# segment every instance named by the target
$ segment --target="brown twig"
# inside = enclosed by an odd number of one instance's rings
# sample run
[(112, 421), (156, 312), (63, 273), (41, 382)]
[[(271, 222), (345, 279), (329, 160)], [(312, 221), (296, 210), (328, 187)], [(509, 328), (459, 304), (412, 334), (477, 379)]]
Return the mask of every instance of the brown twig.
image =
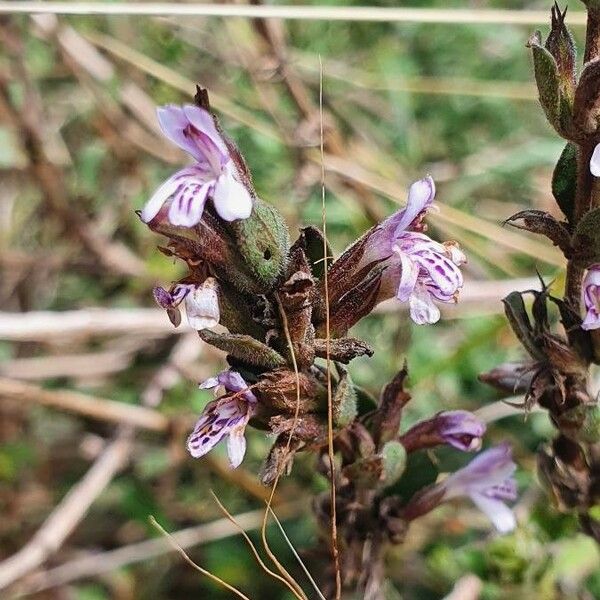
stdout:
[[(89, 508), (128, 459), (131, 451), (135, 428), (132, 424), (120, 425), (113, 441), (104, 450), (80, 481), (72, 487), (68, 493), (50, 515), (32, 539), (15, 554), (0, 564), (0, 589), (4, 589), (40, 565), (50, 556), (57, 551), (86, 514)], [(41, 396), (51, 393), (31, 385), (9, 381), (5, 391), (21, 390), (15, 397), (32, 399), (32, 387)], [(126, 407), (139, 409), (134, 413), (138, 421), (141, 414), (145, 415), (145, 425), (152, 423), (156, 427), (167, 427), (158, 421), (165, 418), (155, 411), (149, 412), (147, 408), (137, 407)], [(81, 398), (79, 394), (70, 392), (65, 395), (72, 403), (89, 407), (90, 398)], [(109, 405), (111, 410), (123, 410), (126, 405), (118, 406), (107, 400), (104, 404), (104, 412)], [(162, 369), (171, 367), (172, 356), (181, 356), (176, 352), (171, 354), (171, 359)], [(197, 350), (190, 359), (194, 360), (200, 347), (196, 345)], [(151, 380), (148, 387), (157, 385), (156, 380)]]
[(116, 474), (127, 462), (131, 447), (133, 430), (128, 426), (121, 428), (114, 439), (106, 448), (84, 476), (67, 494), (55, 508), (31, 540), (15, 554), (0, 564), (0, 590), (6, 588), (41, 564), (50, 556), (57, 551), (85, 515), (92, 504)]
[(76, 236), (85, 248), (94, 255), (107, 270), (120, 275), (129, 276), (143, 276), (146, 265), (125, 246), (105, 237), (89, 222), (84, 219), (76, 210), (77, 203), (69, 199), (71, 195), (64, 184), (64, 177), (59, 167), (49, 160), (41, 133), (45, 120), (37, 92), (29, 76), (22, 59), (22, 45), (16, 31), (5, 24), (0, 30), (0, 34), (16, 69), (27, 90), (27, 107), (16, 107), (13, 103), (8, 87), (8, 81), (0, 75), (0, 111), (18, 132), (25, 152), (29, 160), (31, 176), (42, 192), (47, 206), (60, 223), (67, 234)]
[[(28, 594), (63, 585), (82, 578), (95, 576), (116, 570), (131, 564), (148, 560), (171, 552), (172, 548), (163, 538), (146, 540), (103, 553), (90, 553), (89, 555), (74, 559), (47, 571), (32, 576), (21, 588), (21, 594)], [(182, 548), (189, 548), (197, 545), (219, 540), (239, 534), (239, 526), (245, 531), (260, 528), (265, 510), (259, 509), (233, 516), (237, 525), (226, 518), (218, 519), (209, 523), (183, 529), (171, 535)], [(295, 517), (305, 509), (304, 503), (283, 504), (278, 507), (278, 517), (286, 519)]]
[(157, 411), (140, 406), (130, 405), (116, 401), (67, 390), (47, 390), (32, 384), (0, 377), (0, 398), (12, 400), (18, 402), (36, 403), (47, 406), (110, 422), (123, 423), (144, 429), (161, 432), (166, 431), (169, 425), (169, 419)]

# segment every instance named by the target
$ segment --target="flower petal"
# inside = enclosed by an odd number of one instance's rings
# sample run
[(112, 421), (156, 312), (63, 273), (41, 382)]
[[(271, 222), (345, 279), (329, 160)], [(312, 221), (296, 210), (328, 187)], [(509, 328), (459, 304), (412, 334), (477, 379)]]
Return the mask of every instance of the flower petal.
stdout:
[(182, 108), (186, 118), (196, 129), (206, 134), (217, 147), (223, 155), (229, 155), (229, 151), (225, 143), (221, 134), (217, 129), (212, 115), (206, 110), (191, 104), (185, 104)]
[(435, 287), (438, 288), (442, 296), (447, 297), (451, 297), (463, 286), (463, 278), (462, 273), (456, 264), (446, 256), (439, 253), (431, 249), (423, 249), (411, 253), (411, 258), (417, 262), (427, 273), (431, 279)]
[(230, 167), (218, 180), (213, 193), (213, 202), (216, 210), (220, 217), (226, 221), (231, 221), (248, 218), (252, 211), (253, 204), (251, 196), (246, 187), (238, 181), (234, 176)]
[(399, 301), (403, 302), (408, 300), (413, 292), (419, 275), (419, 266), (405, 253), (400, 250), (395, 245), (394, 250), (399, 256), (401, 264), (401, 271), (396, 296)]
[(230, 432), (227, 442), (227, 449), (230, 463), (232, 468), (237, 468), (243, 460), (246, 449), (246, 440), (244, 434), (244, 430), (245, 424), (241, 427), (237, 427)]
[(436, 421), (440, 434), (447, 443), (460, 450), (467, 452), (477, 450), (481, 447), (482, 437), (486, 430), (486, 425), (471, 412), (462, 410), (448, 411), (437, 414)]
[(440, 310), (434, 303), (429, 292), (422, 285), (417, 284), (409, 300), (411, 318), (415, 323), (420, 325), (436, 323), (440, 318)]
[(186, 168), (176, 173), (164, 182), (154, 193), (144, 206), (141, 212), (141, 218), (143, 222), (148, 223), (154, 219), (168, 199), (174, 194), (181, 184), (181, 176), (187, 172)]
[(586, 315), (581, 326), (583, 330), (591, 330), (600, 328), (600, 264), (594, 264), (588, 270), (582, 283), (582, 291), (583, 303), (586, 310)]
[(187, 318), (190, 326), (195, 330), (199, 330), (216, 326), (219, 323), (220, 315), (218, 293), (218, 284), (214, 278), (209, 277), (199, 286), (186, 296), (185, 303)]
[(513, 474), (516, 469), (516, 465), (513, 461), (511, 448), (506, 442), (478, 454), (471, 462), (461, 469), (449, 476), (444, 482), (446, 489), (446, 497), (449, 498), (464, 495), (473, 491), (482, 492), (494, 487), (503, 485)]
[(198, 223), (201, 219), (208, 194), (212, 186), (212, 183), (200, 183), (196, 179), (192, 180), (183, 182), (174, 195), (168, 214), (170, 222), (175, 226), (192, 227)]
[(228, 432), (228, 428), (221, 426), (216, 428), (215, 423), (220, 419), (219, 404), (219, 400), (214, 400), (207, 405), (203, 413), (198, 420), (193, 431), (188, 438), (187, 443), (188, 450), (194, 458), (198, 458), (208, 453)]
[(220, 385), (220, 381), (218, 376), (214, 377), (212, 377), (208, 378), (201, 383), (199, 385), (199, 389), (211, 389), (216, 387)]
[(435, 185), (433, 179), (429, 176), (424, 178), (413, 183), (410, 187), (406, 206), (396, 227), (396, 236), (402, 231), (406, 231), (418, 216), (432, 204), (435, 196)]
[(600, 144), (597, 144), (593, 152), (592, 156), (590, 160), (590, 173), (596, 177), (600, 177)]
[(500, 533), (507, 533), (515, 529), (516, 525), (516, 519), (513, 511), (500, 500), (488, 497), (482, 494), (474, 493), (470, 497), (474, 503), (491, 521)]
[(203, 160), (202, 154), (200, 153), (194, 140), (184, 133), (190, 122), (181, 106), (171, 104), (157, 108), (157, 115), (160, 126), (165, 136), (182, 149), (198, 160)]

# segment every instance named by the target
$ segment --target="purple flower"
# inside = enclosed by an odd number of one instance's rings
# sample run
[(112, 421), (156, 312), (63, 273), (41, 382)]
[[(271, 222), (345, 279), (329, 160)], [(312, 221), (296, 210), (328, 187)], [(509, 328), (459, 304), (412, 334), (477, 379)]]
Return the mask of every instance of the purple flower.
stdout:
[(586, 311), (586, 315), (582, 323), (581, 327), (586, 330), (591, 330), (600, 328), (600, 264), (593, 264), (588, 270), (583, 280), (582, 287), (583, 303)]
[(214, 327), (219, 323), (220, 315), (218, 296), (218, 284), (214, 278), (209, 277), (201, 284), (177, 283), (168, 291), (161, 287), (154, 288), (153, 293), (157, 303), (166, 310), (172, 323), (177, 327), (180, 322), (179, 305), (184, 302), (189, 326), (197, 330)]
[(517, 496), (516, 482), (512, 476), (517, 466), (512, 460), (512, 454), (510, 446), (505, 443), (482, 452), (471, 461), (468, 465), (451, 475), (441, 485), (445, 488), (444, 500), (460, 497), (469, 497), (480, 510), (485, 513), (499, 531), (503, 533), (513, 530), (516, 525), (514, 513), (503, 501), (515, 500)]
[(390, 217), (374, 230), (368, 240), (360, 266), (364, 266), (374, 261), (383, 262), (388, 266), (383, 274), (380, 297), (390, 297), (394, 294), (400, 302), (409, 302), (411, 319), (418, 324), (429, 324), (437, 322), (441, 316), (435, 301), (445, 303), (455, 302), (463, 283), (463, 275), (458, 267), (467, 260), (455, 242), (438, 243), (423, 233), (425, 227), (422, 221), (426, 213), (432, 206), (435, 193), (435, 184), (430, 176), (411, 184), (406, 207)]
[(596, 177), (600, 177), (600, 144), (597, 144), (593, 152), (592, 156), (590, 160), (590, 171), (592, 175)]
[(448, 411), (439, 413), (435, 419), (439, 434), (446, 443), (460, 450), (469, 452), (481, 449), (482, 437), (486, 430), (486, 425), (471, 412), (462, 410), (456, 411)]
[(428, 512), (440, 504), (455, 498), (468, 497), (492, 522), (500, 533), (505, 533), (514, 529), (516, 525), (514, 513), (504, 502), (508, 500), (515, 500), (517, 495), (516, 482), (512, 476), (516, 468), (509, 445), (502, 444), (478, 454), (468, 465), (449, 476), (441, 482), (427, 488), (411, 500), (404, 510), (406, 519), (411, 520)]
[(190, 453), (194, 458), (198, 458), (206, 454), (218, 443), (227, 436), (227, 451), (232, 468), (238, 467), (241, 463), (245, 454), (246, 444), (244, 433), (246, 425), (255, 412), (257, 400), (240, 374), (234, 371), (226, 370), (215, 377), (209, 378), (200, 385), (201, 389), (214, 389), (217, 394), (220, 387), (225, 389), (225, 395), (207, 404), (187, 441), (187, 446)]
[(157, 109), (158, 119), (163, 132), (170, 140), (192, 156), (196, 162), (174, 174), (159, 187), (143, 208), (141, 215), (142, 220), (147, 223), (153, 220), (164, 206), (170, 223), (176, 226), (192, 227), (200, 221), (207, 198), (212, 199), (216, 211), (223, 220), (230, 221), (249, 217), (252, 210), (252, 198), (247, 188), (241, 181), (230, 152), (221, 134), (217, 129), (212, 115), (204, 109), (193, 105), (167, 105)]
[(440, 412), (432, 418), (418, 423), (400, 437), (400, 441), (409, 453), (416, 450), (433, 447), (444, 444), (450, 445), (462, 451), (469, 452), (479, 450), (482, 442), (482, 437), (486, 430), (485, 424), (469, 411), (458, 410)]

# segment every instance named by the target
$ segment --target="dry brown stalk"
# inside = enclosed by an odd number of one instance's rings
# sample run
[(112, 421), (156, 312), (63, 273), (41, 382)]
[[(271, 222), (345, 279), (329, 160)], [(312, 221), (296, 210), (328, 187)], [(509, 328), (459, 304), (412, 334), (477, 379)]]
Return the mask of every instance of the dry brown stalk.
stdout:
[(120, 402), (88, 395), (83, 393), (65, 390), (46, 390), (39, 386), (5, 378), (0, 378), (0, 398), (21, 402), (35, 403), (72, 412), (97, 419), (119, 423), (123, 423), (144, 429), (161, 432), (166, 431), (169, 425), (169, 419), (157, 411), (140, 406), (130, 405)]

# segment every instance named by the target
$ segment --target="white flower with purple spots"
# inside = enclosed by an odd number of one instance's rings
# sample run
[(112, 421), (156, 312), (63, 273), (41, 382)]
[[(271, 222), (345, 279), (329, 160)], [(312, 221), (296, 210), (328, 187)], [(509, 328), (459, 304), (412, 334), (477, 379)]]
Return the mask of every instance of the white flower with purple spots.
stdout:
[(220, 317), (218, 294), (218, 283), (213, 277), (209, 277), (201, 284), (179, 283), (174, 285), (170, 292), (161, 287), (154, 288), (153, 293), (157, 303), (166, 310), (171, 321), (175, 326), (179, 325), (181, 319), (179, 311), (179, 306), (183, 301), (189, 325), (196, 330), (214, 327), (219, 323)]
[(209, 378), (200, 385), (201, 389), (215, 389), (215, 393), (219, 393), (220, 387), (226, 391), (225, 395), (210, 402), (205, 408), (187, 441), (187, 447), (191, 455), (195, 458), (199, 458), (207, 453), (222, 440), (227, 438), (227, 449), (230, 463), (233, 469), (240, 465), (244, 457), (246, 449), (245, 428), (249, 420), (255, 414), (257, 399), (239, 373), (227, 369), (215, 377)]
[(192, 227), (201, 220), (206, 201), (211, 198), (218, 216), (227, 221), (246, 218), (250, 216), (253, 204), (251, 196), (246, 186), (241, 182), (236, 167), (226, 143), (215, 125), (213, 117), (208, 111), (200, 107), (188, 104), (183, 106), (167, 105), (157, 109), (158, 119), (163, 132), (170, 140), (192, 156), (197, 162), (177, 172), (160, 186), (146, 204), (141, 213), (142, 220), (147, 223), (153, 220), (164, 207), (169, 221), (175, 226)]
[(600, 264), (595, 264), (590, 266), (583, 280), (582, 287), (583, 304), (586, 311), (586, 314), (581, 326), (584, 330), (592, 330), (600, 328)]
[(391, 286), (394, 290), (394, 294), (399, 301), (409, 303), (411, 319), (418, 324), (432, 324), (440, 319), (440, 311), (435, 302), (454, 303), (463, 284), (463, 277), (459, 267), (467, 260), (455, 242), (438, 243), (423, 233), (424, 227), (422, 221), (427, 211), (431, 209), (435, 194), (435, 184), (430, 176), (411, 184), (406, 207), (390, 217), (375, 230), (367, 242), (361, 266), (373, 261), (384, 261), (387, 267), (383, 274), (381, 295), (388, 294)]

